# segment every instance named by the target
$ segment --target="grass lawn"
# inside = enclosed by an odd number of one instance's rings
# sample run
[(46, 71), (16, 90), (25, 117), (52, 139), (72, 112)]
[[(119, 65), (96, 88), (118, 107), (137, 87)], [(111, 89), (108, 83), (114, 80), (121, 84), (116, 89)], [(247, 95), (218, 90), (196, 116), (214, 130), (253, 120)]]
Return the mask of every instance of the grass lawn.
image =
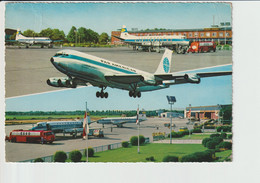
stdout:
[[(95, 157), (89, 157), (89, 162), (151, 162), (146, 160), (147, 156), (148, 157), (154, 156), (155, 162), (162, 162), (162, 159), (167, 155), (171, 155), (179, 157), (196, 152), (203, 151), (207, 149), (200, 144), (147, 144), (144, 146), (140, 146), (140, 154), (137, 153), (137, 146), (133, 146), (128, 148), (120, 148), (118, 149), (95, 153)], [(82, 161), (86, 161), (86, 157), (82, 157)]]
[(216, 153), (216, 155), (219, 159), (218, 158), (217, 162), (222, 162), (223, 161), (232, 154), (232, 150), (227, 150), (225, 151), (224, 151)]

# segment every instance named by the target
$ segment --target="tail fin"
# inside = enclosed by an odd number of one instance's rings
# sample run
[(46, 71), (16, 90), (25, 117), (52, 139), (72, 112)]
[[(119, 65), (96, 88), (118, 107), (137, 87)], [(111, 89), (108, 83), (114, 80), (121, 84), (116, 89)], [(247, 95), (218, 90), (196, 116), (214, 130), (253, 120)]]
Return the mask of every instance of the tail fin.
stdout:
[(120, 38), (126, 39), (125, 38), (129, 37), (129, 34), (125, 25), (123, 25), (121, 29), (121, 31)]
[(158, 74), (162, 74), (169, 73), (170, 71), (171, 66), (172, 50), (165, 48), (165, 51), (162, 58), (160, 63), (155, 73)]
[(16, 36), (16, 40), (23, 38), (24, 38), (26, 37), (21, 34), (21, 30), (19, 29), (17, 29)]

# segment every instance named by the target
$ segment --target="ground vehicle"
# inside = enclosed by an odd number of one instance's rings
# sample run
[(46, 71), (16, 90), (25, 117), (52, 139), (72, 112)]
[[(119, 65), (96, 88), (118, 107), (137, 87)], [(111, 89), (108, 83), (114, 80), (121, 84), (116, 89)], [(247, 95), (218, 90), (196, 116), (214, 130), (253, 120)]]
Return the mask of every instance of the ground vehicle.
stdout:
[(190, 52), (194, 53), (197, 52), (197, 53), (202, 52), (207, 52), (214, 51), (215, 53), (216, 49), (216, 45), (215, 43), (211, 41), (206, 41), (208, 42), (192, 42), (190, 46), (190, 47), (187, 52), (189, 53)]
[(89, 136), (100, 137), (104, 137), (104, 135), (103, 130), (99, 129), (90, 129), (89, 132), (88, 136), (89, 134)]
[(8, 140), (12, 142), (36, 142), (47, 143), (47, 142), (51, 143), (55, 140), (55, 136), (53, 132), (51, 131), (38, 130), (40, 131), (23, 130), (19, 129), (20, 130), (12, 130), (14, 131), (10, 132), (10, 135), (8, 139)]

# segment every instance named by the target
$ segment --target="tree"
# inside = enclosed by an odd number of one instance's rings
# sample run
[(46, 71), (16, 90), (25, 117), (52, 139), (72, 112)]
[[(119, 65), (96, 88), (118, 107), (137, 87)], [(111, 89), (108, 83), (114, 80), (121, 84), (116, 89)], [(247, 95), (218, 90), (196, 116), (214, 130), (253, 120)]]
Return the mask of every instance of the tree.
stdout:
[(89, 35), (89, 40), (88, 41), (90, 42), (97, 43), (99, 39), (99, 34), (96, 32), (90, 29), (87, 29), (87, 31)]
[(75, 26), (72, 26), (72, 27), (67, 36), (67, 40), (71, 43), (75, 43), (76, 37), (76, 32), (77, 30)]
[(37, 33), (34, 33), (36, 32), (30, 29), (27, 30), (22, 33), (22, 34), (27, 37), (33, 37), (38, 36)]
[(83, 42), (87, 42), (88, 41), (90, 36), (89, 33), (88, 33), (86, 28), (82, 27), (81, 26), (78, 30), (77, 34), (77, 38), (78, 42), (82, 43)]
[(103, 44), (107, 44), (109, 38), (108, 34), (103, 32), (99, 37), (99, 43)]

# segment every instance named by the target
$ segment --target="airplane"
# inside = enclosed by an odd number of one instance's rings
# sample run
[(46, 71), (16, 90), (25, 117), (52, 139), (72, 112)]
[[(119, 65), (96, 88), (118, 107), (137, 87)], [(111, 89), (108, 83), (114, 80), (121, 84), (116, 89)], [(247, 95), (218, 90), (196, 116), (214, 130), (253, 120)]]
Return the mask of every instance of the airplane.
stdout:
[(116, 38), (121, 40), (122, 41), (131, 45), (133, 45), (133, 49), (136, 50), (138, 46), (142, 47), (143, 50), (147, 50), (150, 52), (156, 48), (157, 48), (157, 52), (160, 52), (160, 48), (163, 47), (171, 48), (171, 49), (176, 51), (179, 55), (181, 53), (185, 54), (187, 51), (189, 47), (190, 40), (186, 39), (186, 37), (182, 35), (172, 35), (152, 36), (139, 36), (131, 35), (129, 34), (125, 25), (123, 25), (121, 31), (120, 37), (113, 35)]
[[(52, 133), (63, 133), (64, 136), (67, 132), (68, 133), (74, 137), (76, 138), (76, 137), (78, 133), (83, 134), (83, 120), (79, 120), (81, 121), (56, 121), (42, 122), (38, 122), (36, 126), (32, 127), (31, 130), (50, 130), (54, 132)], [(101, 136), (99, 137), (104, 136), (102, 130), (93, 129), (89, 129), (89, 131), (88, 135)], [(88, 124), (94, 123), (90, 121), (90, 116), (87, 116), (87, 118)]]
[(84, 53), (72, 50), (62, 50), (57, 52), (50, 60), (56, 69), (68, 76), (66, 77), (55, 77), (47, 79), (47, 84), (54, 87), (60, 87), (75, 88), (80, 85), (85, 86), (90, 85), (101, 88), (101, 91), (96, 92), (96, 97), (107, 98), (109, 93), (103, 91), (108, 87), (120, 89), (129, 91), (129, 97), (141, 98), (141, 92), (145, 92), (168, 88), (171, 85), (191, 83), (194, 84), (198, 84), (201, 82), (201, 78), (206, 77), (220, 76), (227, 75), (231, 75), (233, 71), (192, 73), (170, 73), (172, 53), (172, 51), (166, 48), (158, 67), (155, 73), (150, 73), (130, 67), (101, 58)]
[[(121, 117), (107, 118), (103, 118), (99, 120), (97, 120), (98, 125), (99, 124), (102, 124), (104, 129), (104, 125), (106, 124), (110, 124), (115, 125), (118, 127), (123, 127), (123, 124), (128, 123), (136, 123), (137, 119), (137, 116), (132, 116), (134, 117)], [(141, 113), (140, 115), (139, 113), (139, 119), (138, 117), (139, 122), (145, 121), (147, 120), (146, 115), (145, 113)]]
[(17, 31), (15, 40), (8, 40), (8, 42), (17, 42), (21, 44), (25, 44), (27, 49), (28, 48), (30, 47), (28, 46), (31, 46), (35, 44), (40, 44), (42, 49), (46, 44), (49, 47), (47, 48), (51, 48), (53, 47), (53, 43), (56, 42), (61, 42), (61, 40), (54, 40), (56, 41), (49, 39), (51, 38), (45, 37), (26, 37), (22, 35), (20, 30), (18, 29)]

